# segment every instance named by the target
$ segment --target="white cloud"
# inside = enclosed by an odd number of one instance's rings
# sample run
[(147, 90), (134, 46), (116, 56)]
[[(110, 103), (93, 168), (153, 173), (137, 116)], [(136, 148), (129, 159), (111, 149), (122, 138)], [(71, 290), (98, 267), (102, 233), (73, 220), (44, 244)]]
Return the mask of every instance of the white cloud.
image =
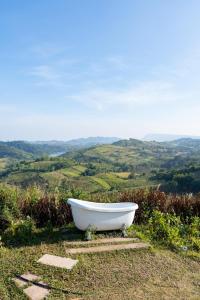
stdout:
[[(112, 56), (105, 59), (98, 63), (92, 65), (93, 69), (90, 78), (90, 85), (76, 93), (67, 96), (67, 100), (75, 101), (84, 105), (101, 111), (114, 107), (120, 111), (122, 107), (127, 107), (127, 114), (129, 109), (134, 108), (139, 106), (148, 107), (148, 105), (154, 105), (155, 109), (165, 103), (170, 103), (175, 107), (183, 105), (187, 108), (192, 103), (200, 103), (200, 90), (199, 86), (200, 72), (200, 56), (198, 51), (191, 51), (184, 57), (180, 57), (180, 60), (175, 64), (159, 66), (155, 67), (147, 73), (143, 75), (144, 77), (137, 80), (136, 75), (131, 73), (130, 68), (123, 58), (119, 56)], [(116, 75), (121, 75), (120, 70), (117, 71), (117, 68), (125, 70), (127, 67), (127, 72), (117, 81), (114, 79)], [(109, 74), (109, 72), (113, 67), (113, 72)]]
[(124, 58), (120, 56), (111, 56), (107, 58), (106, 61), (107, 62), (113, 67), (120, 70), (127, 70), (128, 68), (128, 64), (126, 63)]
[(34, 67), (33, 67), (31, 72), (29, 73), (32, 75), (40, 79), (51, 81), (56, 79), (60, 78), (60, 76), (51, 66), (47, 65), (42, 65)]
[(141, 106), (154, 104), (168, 102), (179, 101), (185, 99), (185, 95), (177, 92), (175, 88), (172, 83), (161, 81), (148, 81), (135, 84), (131, 85), (125, 89), (117, 91), (115, 90), (93, 88), (85, 91), (79, 94), (70, 96), (65, 98), (76, 101), (88, 106), (101, 110), (106, 109), (114, 105), (118, 105), (119, 107), (124, 105), (128, 108), (137, 106)]
[(71, 47), (67, 46), (59, 46), (54, 44), (48, 43), (44, 43), (42, 44), (36, 45), (31, 48), (31, 52), (35, 54), (37, 56), (44, 59), (45, 58), (47, 58), (63, 54), (65, 52)]

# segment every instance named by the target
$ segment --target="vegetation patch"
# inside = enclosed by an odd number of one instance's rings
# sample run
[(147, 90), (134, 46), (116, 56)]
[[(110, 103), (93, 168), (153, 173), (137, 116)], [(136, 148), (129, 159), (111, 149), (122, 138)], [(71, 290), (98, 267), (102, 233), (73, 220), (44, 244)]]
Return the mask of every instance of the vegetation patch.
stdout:
[(104, 188), (102, 189), (109, 190), (111, 188), (109, 184), (103, 179), (98, 177), (92, 176), (91, 179), (97, 183), (102, 187)]
[[(165, 295), (171, 299), (183, 299), (198, 298), (200, 292), (198, 283), (200, 279), (199, 268), (199, 262), (168, 250), (140, 250), (136, 251), (126, 250), (109, 253), (87, 254), (71, 257), (79, 260), (78, 264), (70, 271), (39, 264), (37, 260), (45, 253), (62, 256), (65, 256), (65, 241), (69, 241), (72, 237), (73, 232), (63, 233), (55, 229), (51, 234), (39, 232), (35, 233), (31, 245), (27, 246), (23, 246), (23, 242), (20, 246), (11, 248), (1, 247), (0, 252), (0, 267), (1, 271), (0, 284), (0, 298), (5, 300), (16, 299), (22, 300), (26, 298), (21, 289), (17, 288), (11, 279), (17, 275), (22, 274), (28, 271), (41, 277), (50, 287), (50, 294), (49, 299), (60, 299), (77, 298), (81, 297), (84, 299), (138, 299), (138, 297), (152, 299), (160, 299)], [(73, 238), (77, 235), (75, 232)]]

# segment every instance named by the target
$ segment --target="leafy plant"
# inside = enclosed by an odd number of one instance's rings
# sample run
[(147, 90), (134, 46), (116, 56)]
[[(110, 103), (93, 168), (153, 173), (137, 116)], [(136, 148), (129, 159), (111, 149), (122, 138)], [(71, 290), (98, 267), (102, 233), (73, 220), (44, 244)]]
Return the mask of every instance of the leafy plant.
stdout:
[(10, 187), (6, 185), (0, 185), (0, 232), (4, 231), (11, 223), (14, 219), (19, 217), (20, 216), (20, 212), (18, 204), (19, 194), (19, 193), (18, 189)]
[(96, 231), (96, 227), (93, 225), (89, 225), (85, 233), (85, 240), (89, 241), (92, 240)]
[(173, 248), (175, 248), (179, 246), (181, 246), (181, 239), (180, 230), (181, 222), (180, 218), (175, 216), (176, 215), (165, 214), (159, 211), (154, 210), (151, 217), (148, 222), (149, 227), (150, 239), (155, 240), (160, 243), (164, 243)]
[(30, 241), (32, 234), (35, 229), (35, 224), (33, 220), (28, 216), (26, 219), (22, 219), (17, 221), (16, 222), (12, 221), (9, 227), (10, 228), (7, 228), (3, 235), (3, 240), (6, 242), (10, 241), (15, 240), (22, 242), (25, 242)]

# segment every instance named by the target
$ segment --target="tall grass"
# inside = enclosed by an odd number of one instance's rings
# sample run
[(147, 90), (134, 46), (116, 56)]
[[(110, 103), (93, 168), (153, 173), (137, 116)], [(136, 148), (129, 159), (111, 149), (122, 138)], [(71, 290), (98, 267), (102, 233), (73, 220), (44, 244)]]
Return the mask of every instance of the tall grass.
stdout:
[(61, 226), (68, 223), (72, 222), (72, 218), (71, 211), (69, 207), (66, 203), (66, 201), (61, 200), (63, 199), (59, 199), (54, 195), (49, 195), (45, 194), (38, 199), (38, 201), (34, 202), (29, 201), (25, 198), (26, 199), (21, 199), (20, 204), (19, 203), (20, 207), (21, 214), (25, 216), (29, 215), (31, 218), (35, 220), (37, 225), (41, 227), (46, 225), (50, 222), (52, 225), (57, 226)]
[(32, 187), (26, 190), (21, 190), (17, 188), (6, 185), (0, 185), (0, 232), (5, 230), (13, 222), (25, 219), (29, 216), (39, 228), (50, 223), (54, 226), (61, 226), (72, 222), (72, 216), (71, 211), (66, 202), (67, 198), (72, 197), (82, 199), (88, 199), (92, 201), (107, 202), (135, 202), (140, 206), (136, 213), (135, 222), (139, 224), (144, 223), (148, 223), (149, 218), (151, 218), (153, 211), (157, 210), (164, 213), (172, 213), (180, 217), (181, 221), (188, 222), (195, 216), (200, 216), (200, 195), (193, 195), (189, 194), (181, 195), (168, 195), (163, 192), (151, 189), (152, 190), (133, 190), (118, 192), (99, 194), (86, 194), (76, 190), (55, 190), (54, 192), (48, 193), (36, 187)]
[(139, 208), (136, 214), (135, 221), (137, 223), (143, 223), (148, 221), (151, 216), (153, 211), (157, 210), (164, 213), (171, 213), (180, 216), (181, 220), (185, 222), (190, 222), (190, 219), (195, 216), (200, 216), (200, 194), (195, 195), (191, 194), (184, 194), (180, 195), (174, 194), (167, 194), (158, 190), (154, 190), (152, 189), (148, 190), (140, 189), (141, 190), (127, 191), (119, 193), (118, 200), (120, 202), (134, 202), (138, 204)]

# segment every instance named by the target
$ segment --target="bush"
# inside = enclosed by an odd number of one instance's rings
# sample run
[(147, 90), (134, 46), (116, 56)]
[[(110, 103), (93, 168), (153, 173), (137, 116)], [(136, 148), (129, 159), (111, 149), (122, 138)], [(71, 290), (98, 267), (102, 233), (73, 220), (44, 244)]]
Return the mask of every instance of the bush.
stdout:
[(6, 229), (3, 235), (3, 241), (6, 242), (16, 240), (21, 242), (25, 242), (30, 241), (32, 234), (35, 229), (35, 224), (33, 220), (29, 217), (28, 217), (25, 219), (19, 220), (15, 222), (13, 220), (11, 223), (9, 227), (9, 228)]
[(20, 212), (18, 204), (19, 194), (19, 190), (16, 188), (10, 187), (7, 185), (0, 185), (0, 233), (4, 231), (7, 227), (8, 228), (13, 220), (20, 217)]
[(161, 211), (154, 210), (146, 225), (132, 225), (130, 230), (134, 230), (137, 236), (145, 240), (149, 240), (157, 244), (166, 246), (173, 250), (188, 251), (186, 250), (199, 251), (200, 249), (200, 217), (194, 217), (191, 223), (182, 223), (180, 217), (178, 217), (174, 214), (165, 213), (159, 212)]
[(44, 195), (40, 198), (39, 198), (37, 202), (30, 202), (26, 199), (23, 200), (20, 205), (21, 205), (21, 211), (23, 215), (30, 215), (35, 221), (38, 226), (46, 226), (50, 221), (52, 225), (57, 226), (61, 226), (68, 223), (72, 222), (72, 218), (71, 211), (69, 207), (66, 202), (66, 200), (64, 201), (57, 199), (55, 195)]
[(165, 244), (172, 248), (176, 248), (181, 246), (182, 241), (180, 228), (182, 224), (179, 217), (174, 216), (176, 215), (165, 214), (155, 210), (156, 211), (153, 211), (152, 215), (148, 222), (149, 227), (150, 239), (155, 240), (160, 243)]
[(158, 210), (162, 212), (167, 213), (173, 214), (174, 212), (178, 217), (179, 215), (182, 222), (190, 222), (194, 216), (200, 216), (200, 194), (195, 195), (189, 194), (177, 195), (171, 194), (169, 195), (165, 193), (158, 190), (152, 190), (154, 189), (147, 190), (141, 189), (143, 190), (136, 190), (121, 192), (118, 197), (119, 202), (134, 202), (138, 204), (139, 208), (136, 213), (135, 220), (136, 223), (147, 223), (149, 219), (152, 215), (153, 210)]

